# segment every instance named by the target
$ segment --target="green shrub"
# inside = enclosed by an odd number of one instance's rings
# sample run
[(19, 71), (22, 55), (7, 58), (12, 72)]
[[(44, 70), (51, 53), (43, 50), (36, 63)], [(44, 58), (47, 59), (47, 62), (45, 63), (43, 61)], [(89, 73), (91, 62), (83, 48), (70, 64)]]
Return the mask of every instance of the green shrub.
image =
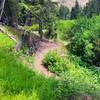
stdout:
[(56, 73), (59, 74), (62, 72), (66, 71), (67, 67), (65, 58), (61, 58), (59, 54), (56, 52), (51, 51), (47, 53), (44, 58), (43, 62), (45, 66), (46, 67), (51, 71)]
[(95, 70), (87, 69), (87, 66), (90, 66), (88, 65), (82, 61), (79, 57), (75, 56), (70, 57), (66, 58), (61, 57), (55, 52), (50, 52), (48, 53), (47, 53), (44, 59), (44, 64), (46, 64), (46, 66), (49, 70), (58, 74), (59, 76), (60, 74), (61, 79), (57, 85), (57, 87), (55, 93), (56, 94), (55, 97), (56, 100), (65, 100), (72, 96), (76, 96), (78, 98), (81, 96), (79, 95), (83, 95), (85, 94), (95, 98), (98, 100), (99, 97), (100, 99), (100, 94), (99, 96), (100, 90), (100, 74), (96, 74), (96, 73), (100, 73)]
[(58, 34), (58, 38), (62, 40), (67, 40), (65, 39), (69, 37), (67, 36), (71, 33), (70, 32), (74, 25), (74, 21), (68, 20), (62, 20), (58, 21), (56, 26), (55, 29), (56, 27), (56, 31)]
[(99, 20), (100, 22), (100, 16), (96, 17), (94, 17), (90, 19), (84, 18), (82, 18), (77, 20), (75, 25), (72, 31), (73, 36), (71, 38), (70, 51), (74, 54), (80, 56), (82, 59), (83, 60), (89, 63), (89, 64), (93, 64), (99, 66), (100, 66), (99, 60), (100, 58), (100, 25)]
[(48, 68), (48, 67), (53, 65), (60, 60), (60, 59), (59, 55), (55, 52), (49, 51), (51, 52), (48, 52), (45, 56), (43, 61), (44, 65)]
[[(100, 93), (99, 95), (100, 91), (100, 85), (97, 79), (97, 78), (96, 74), (93, 74), (93, 72), (85, 68), (82, 68), (81, 66), (77, 68), (75, 68), (75, 65), (69, 64), (69, 66), (73, 66), (74, 67), (66, 71), (66, 73), (62, 73), (64, 79), (63, 79), (60, 81), (59, 82), (58, 87), (56, 91), (56, 99), (59, 100), (66, 100), (66, 98), (69, 98), (71, 96), (75, 96), (77, 97), (81, 95), (86, 94), (96, 98), (100, 98)], [(95, 99), (98, 100), (100, 99)]]

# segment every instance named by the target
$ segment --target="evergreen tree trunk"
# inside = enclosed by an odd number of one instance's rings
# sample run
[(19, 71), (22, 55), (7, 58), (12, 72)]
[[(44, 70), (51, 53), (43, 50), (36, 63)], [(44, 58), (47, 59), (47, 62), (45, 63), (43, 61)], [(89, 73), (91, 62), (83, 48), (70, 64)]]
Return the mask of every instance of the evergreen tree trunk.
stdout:
[(49, 26), (48, 33), (48, 37), (49, 39), (53, 31), (51, 26), (50, 28)]
[(5, 2), (5, 0), (3, 0), (1, 3), (0, 12), (1, 10), (0, 15), (0, 21), (1, 19), (3, 14)]
[(43, 37), (43, 33), (42, 28), (43, 28), (42, 24), (43, 24), (41, 20), (39, 20), (39, 32), (41, 40)]

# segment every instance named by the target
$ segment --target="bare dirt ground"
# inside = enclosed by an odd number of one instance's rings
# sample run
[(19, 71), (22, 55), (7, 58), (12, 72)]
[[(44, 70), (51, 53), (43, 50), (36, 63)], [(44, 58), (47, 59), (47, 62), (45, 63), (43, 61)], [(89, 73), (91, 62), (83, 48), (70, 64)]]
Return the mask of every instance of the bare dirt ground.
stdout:
[(52, 50), (57, 50), (61, 48), (61, 45), (58, 43), (54, 42), (50, 42), (47, 40), (44, 40), (40, 41), (39, 45), (40, 43), (40, 45), (36, 53), (35, 58), (35, 67), (38, 72), (43, 75), (47, 77), (58, 77), (53, 73), (52, 73), (47, 69), (45, 68), (42, 62), (45, 54)]

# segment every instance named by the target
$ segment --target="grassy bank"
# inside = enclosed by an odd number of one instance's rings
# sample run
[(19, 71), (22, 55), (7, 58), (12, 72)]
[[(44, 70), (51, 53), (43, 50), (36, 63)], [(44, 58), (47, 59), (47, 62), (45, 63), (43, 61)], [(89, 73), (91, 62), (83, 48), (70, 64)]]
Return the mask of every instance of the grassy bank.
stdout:
[(15, 45), (13, 43), (5, 34), (0, 33), (0, 99), (3, 100), (49, 100), (54, 98), (54, 92), (56, 81), (53, 79), (47, 79), (37, 73), (32, 71), (22, 64), (21, 61), (18, 60), (16, 55), (14, 55), (14, 51), (13, 53), (10, 48)]

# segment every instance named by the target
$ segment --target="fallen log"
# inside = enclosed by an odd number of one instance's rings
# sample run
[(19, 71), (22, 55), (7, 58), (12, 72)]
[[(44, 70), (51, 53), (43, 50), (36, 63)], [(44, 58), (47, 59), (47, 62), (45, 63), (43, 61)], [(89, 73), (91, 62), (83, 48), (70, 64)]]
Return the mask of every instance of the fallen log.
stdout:
[(0, 29), (0, 31), (6, 35), (8, 36), (6, 37), (8, 37), (16, 43), (17, 43), (17, 41), (9, 32), (5, 31), (4, 30), (1, 26)]

